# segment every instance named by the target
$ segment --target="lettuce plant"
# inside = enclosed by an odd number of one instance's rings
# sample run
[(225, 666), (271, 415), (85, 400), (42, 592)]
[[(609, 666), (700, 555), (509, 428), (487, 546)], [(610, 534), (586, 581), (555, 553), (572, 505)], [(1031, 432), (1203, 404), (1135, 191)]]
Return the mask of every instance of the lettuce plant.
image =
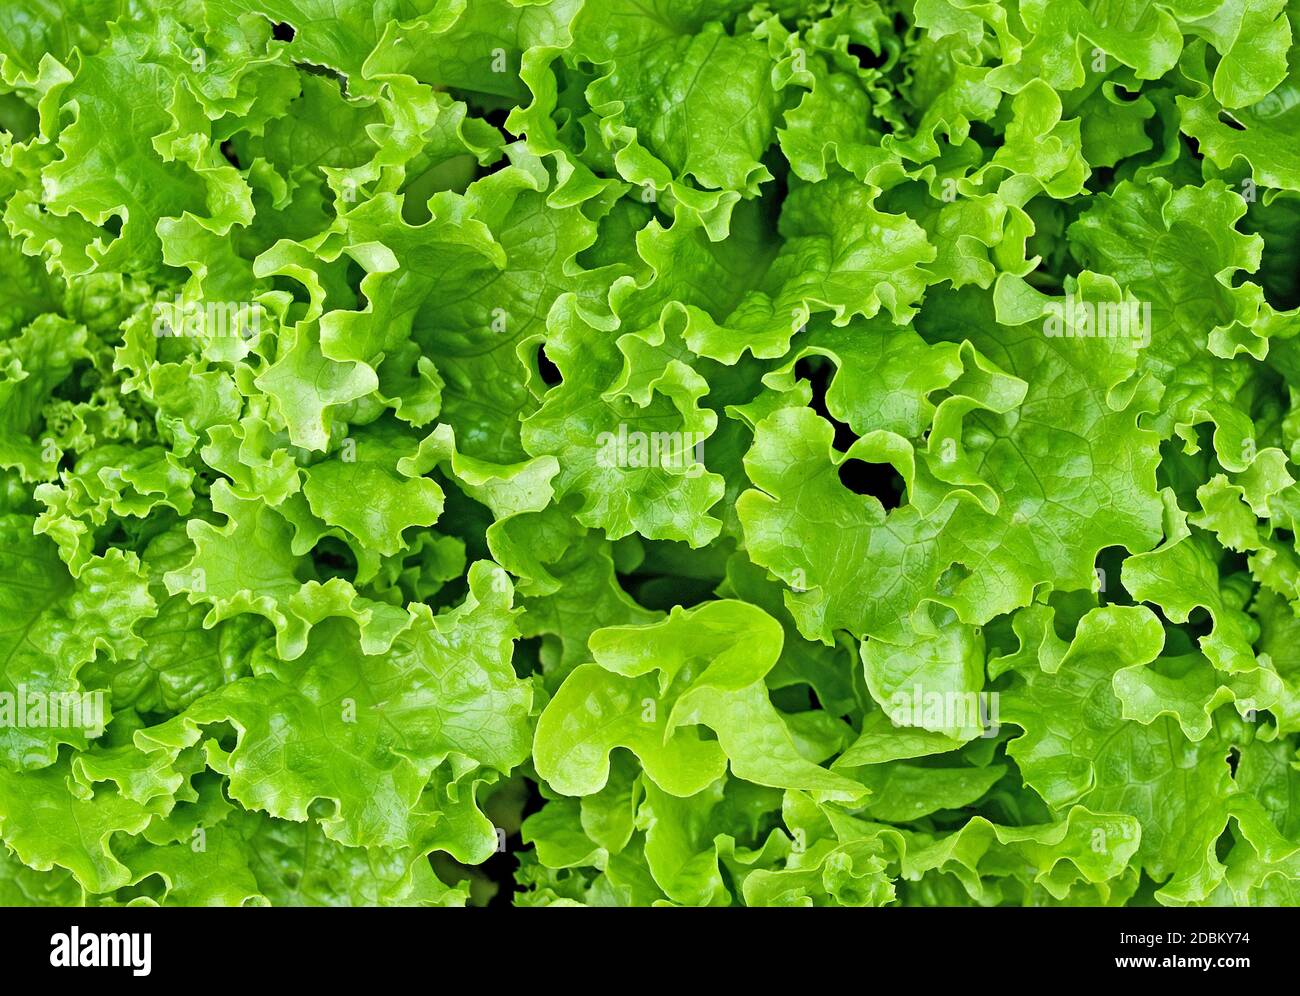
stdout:
[(1300, 57), (1298, 0), (379, 0), (5, 0), (0, 12), (0, 899), (9, 905), (1292, 905), (1300, 901), (1300, 552)]

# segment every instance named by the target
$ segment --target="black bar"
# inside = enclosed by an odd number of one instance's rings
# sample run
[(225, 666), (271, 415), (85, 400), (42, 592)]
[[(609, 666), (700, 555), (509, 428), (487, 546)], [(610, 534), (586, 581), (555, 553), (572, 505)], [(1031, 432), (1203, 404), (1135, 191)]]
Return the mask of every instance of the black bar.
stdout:
[[(640, 911), (633, 926), (623, 910), (594, 910), (547, 919), (546, 914), (463, 910), (333, 911), (121, 908), (49, 909), (0, 910), (12, 967), (25, 979), (27, 972), (79, 976), (83, 982), (102, 974), (130, 987), (203, 980), (293, 984), (338, 983), (355, 972), (374, 972), (377, 963), (387, 966), (381, 977), (409, 962), (413, 969), (433, 955), (493, 975), (508, 966), (531, 977), (546, 964), (547, 951), (570, 971), (587, 972), (606, 960), (654, 954), (664, 970), (673, 962), (761, 969), (797, 952), (802, 962), (819, 945), (857, 938), (848, 948), (891, 972), (917, 973), (915, 979), (1001, 963), (1026, 980), (1199, 974), (1220, 981), (1258, 970), (1280, 972), (1290, 965), (1293, 932), (1280, 912), (1248, 909), (894, 909), (712, 913), (711, 923), (688, 930), (667, 910)], [(143, 934), (149, 937), (147, 974), (120, 955), (118, 967), (58, 966), (75, 929), (80, 944), (110, 957), (116, 952), (143, 954)], [(101, 943), (101, 935), (137, 934), (132, 948), (117, 938)]]

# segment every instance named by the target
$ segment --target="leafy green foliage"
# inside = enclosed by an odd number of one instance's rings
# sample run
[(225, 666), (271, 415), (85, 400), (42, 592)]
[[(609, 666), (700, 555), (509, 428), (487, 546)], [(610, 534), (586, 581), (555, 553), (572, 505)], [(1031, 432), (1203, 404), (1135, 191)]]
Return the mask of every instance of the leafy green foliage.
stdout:
[(1129, 903), (1295, 905), (1300, 898), (1300, 169), (1300, 2), (1197, 0), (1130, 5), (1061, 0), (400, 0), (179, 0), (178, 4), (12, 0), (0, 12), (0, 900), (9, 905), (1123, 905)]

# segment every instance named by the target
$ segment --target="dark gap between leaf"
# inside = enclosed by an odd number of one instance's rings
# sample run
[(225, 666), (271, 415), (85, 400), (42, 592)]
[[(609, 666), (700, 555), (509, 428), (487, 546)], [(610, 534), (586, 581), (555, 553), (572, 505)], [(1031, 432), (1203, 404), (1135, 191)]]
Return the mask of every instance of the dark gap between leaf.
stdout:
[(901, 477), (892, 465), (869, 463), (855, 458), (842, 462), (838, 469), (839, 479), (844, 486), (855, 494), (874, 497), (888, 511), (898, 508), (903, 502), (905, 488)]

